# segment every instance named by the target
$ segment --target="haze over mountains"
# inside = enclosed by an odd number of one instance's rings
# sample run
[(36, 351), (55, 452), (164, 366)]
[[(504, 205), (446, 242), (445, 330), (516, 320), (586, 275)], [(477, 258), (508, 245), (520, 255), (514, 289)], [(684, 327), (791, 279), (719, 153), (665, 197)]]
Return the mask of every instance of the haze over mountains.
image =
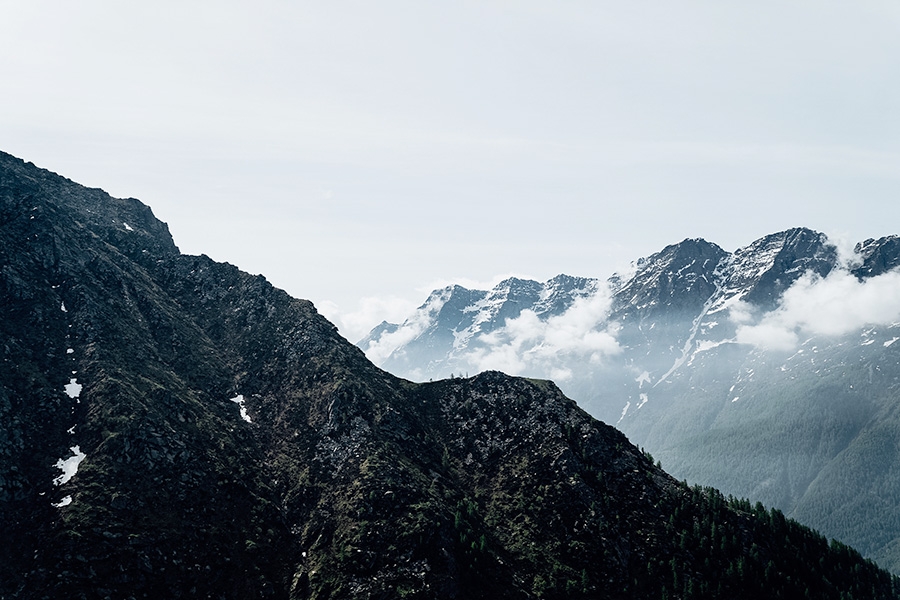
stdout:
[(703, 239), (688, 239), (634, 263), (633, 270), (604, 280), (560, 275), (544, 283), (510, 278), (491, 290), (469, 290), (456, 285), (436, 291), (402, 324), (383, 323), (358, 343), (371, 359), (391, 372), (417, 381), (493, 368), (520, 375), (553, 378), (570, 397), (595, 416), (622, 429), (633, 443), (646, 447), (673, 475), (781, 507), (790, 515), (854, 545), (892, 569), (900, 570), (900, 493), (897, 402), (900, 387), (900, 239), (896, 236), (860, 242), (852, 251), (840, 248), (820, 233), (800, 228), (769, 235), (731, 253)]
[(497, 372), (418, 385), (376, 368), (306, 301), (292, 298), (263, 279), (202, 256), (184, 256), (148, 207), (133, 199), (115, 199), (0, 152), (0, 472), (0, 596), (14, 598), (168, 597), (173, 598), (697, 598), (899, 598), (900, 582), (840, 542), (832, 542), (760, 504), (727, 497), (710, 488), (689, 488), (667, 475), (618, 431), (591, 418), (549, 382), (510, 377)]

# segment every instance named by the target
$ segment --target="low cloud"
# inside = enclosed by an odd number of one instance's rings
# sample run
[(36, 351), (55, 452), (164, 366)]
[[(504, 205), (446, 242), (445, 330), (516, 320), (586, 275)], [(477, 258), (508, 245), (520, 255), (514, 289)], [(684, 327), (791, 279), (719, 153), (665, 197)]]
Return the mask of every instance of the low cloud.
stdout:
[(434, 293), (429, 297), (425, 305), (419, 308), (394, 331), (390, 333), (383, 333), (378, 339), (372, 340), (364, 350), (368, 358), (377, 365), (383, 364), (396, 349), (414, 340), (433, 324), (436, 314), (443, 306), (450, 294), (450, 288), (445, 289)]
[(411, 300), (395, 296), (386, 297), (365, 297), (359, 301), (356, 310), (345, 312), (335, 303), (327, 301), (317, 303), (317, 308), (319, 312), (337, 326), (342, 335), (351, 342), (355, 343), (368, 335), (373, 328), (383, 321), (394, 322), (401, 322), (416, 308), (416, 303)]
[(739, 304), (732, 309), (732, 319), (741, 324), (737, 329), (735, 341), (773, 350), (789, 350), (797, 346), (801, 338), (814, 335), (837, 336), (858, 330), (866, 326), (889, 325), (900, 321), (900, 271), (895, 270), (861, 281), (844, 268), (833, 271), (824, 278), (808, 273), (795, 282), (784, 294), (778, 308), (765, 314), (754, 323), (747, 323), (747, 312)]
[(593, 295), (576, 299), (566, 312), (543, 320), (531, 310), (525, 310), (516, 318), (507, 320), (504, 326), (494, 332), (480, 336), (478, 340), (483, 346), (475, 349), (465, 357), (476, 370), (498, 370), (517, 375), (530, 374), (564, 380), (572, 376), (572, 372), (567, 366), (573, 358), (599, 363), (606, 357), (619, 353), (621, 349), (616, 339), (618, 326), (607, 321), (611, 303), (611, 297), (607, 288), (603, 286)]

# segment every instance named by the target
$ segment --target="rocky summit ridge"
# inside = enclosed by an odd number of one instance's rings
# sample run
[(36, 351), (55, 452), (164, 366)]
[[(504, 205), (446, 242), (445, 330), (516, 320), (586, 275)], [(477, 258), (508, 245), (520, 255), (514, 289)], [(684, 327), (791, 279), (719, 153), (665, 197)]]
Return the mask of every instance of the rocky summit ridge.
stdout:
[(548, 381), (516, 378), (493, 371), (417, 385), (375, 367), (306, 301), (292, 298), (263, 279), (204, 256), (181, 255), (164, 225), (137, 199), (115, 199), (0, 152), (0, 597), (7, 598), (798, 598), (900, 598), (899, 581), (842, 543), (831, 541), (763, 506), (677, 482), (616, 430), (592, 418)]

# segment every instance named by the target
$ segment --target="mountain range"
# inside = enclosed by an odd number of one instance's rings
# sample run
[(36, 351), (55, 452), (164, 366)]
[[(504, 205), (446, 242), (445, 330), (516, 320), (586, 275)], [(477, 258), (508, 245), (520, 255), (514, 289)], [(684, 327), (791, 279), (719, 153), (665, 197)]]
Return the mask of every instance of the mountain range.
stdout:
[(849, 251), (809, 228), (797, 228), (766, 236), (731, 253), (703, 239), (688, 239), (635, 262), (629, 271), (604, 279), (557, 276), (544, 283), (511, 277), (487, 292), (452, 286), (435, 291), (403, 324), (383, 323), (358, 343), (375, 362), (392, 373), (418, 381), (493, 368), (525, 376), (552, 378), (590, 414), (621, 429), (635, 443), (649, 450), (675, 476), (778, 507), (791, 516), (851, 544), (895, 571), (900, 571), (900, 468), (898, 459), (900, 376), (900, 257), (900, 237), (865, 240)]
[(770, 508), (675, 480), (617, 430), (589, 416), (550, 381), (512, 377), (495, 371), (425, 383), (410, 383), (376, 367), (312, 306), (229, 264), (180, 253), (164, 224), (136, 199), (116, 199), (0, 152), (0, 530), (0, 598), (803, 598), (900, 598), (900, 581), (846, 545), (826, 538)]

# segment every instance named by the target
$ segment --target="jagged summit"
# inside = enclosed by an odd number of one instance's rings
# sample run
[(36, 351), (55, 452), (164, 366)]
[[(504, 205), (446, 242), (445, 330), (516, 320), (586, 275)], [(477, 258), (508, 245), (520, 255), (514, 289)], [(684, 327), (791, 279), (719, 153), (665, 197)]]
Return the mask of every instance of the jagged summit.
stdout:
[(876, 276), (887, 272), (900, 266), (900, 236), (893, 235), (877, 239), (869, 239), (856, 245), (855, 250), (862, 260), (860, 265), (853, 269), (853, 273), (861, 278)]
[[(603, 293), (611, 297), (605, 321), (655, 324), (663, 330), (672, 323), (725, 309), (737, 301), (747, 302), (762, 311), (774, 308), (784, 291), (806, 272), (826, 276), (838, 263), (837, 251), (824, 235), (805, 228), (796, 228), (766, 236), (730, 254), (714, 243), (697, 238), (670, 245), (659, 252), (636, 261), (631, 272), (612, 275), (604, 284), (600, 279), (560, 275), (543, 283), (515, 278), (504, 280), (491, 290), (435, 290), (421, 307), (403, 323), (377, 328), (357, 344), (365, 350), (378, 347), (372, 358), (388, 370), (413, 379), (445, 376), (460, 370), (481, 370), (467, 358), (480, 352), (483, 338), (501, 330), (526, 310), (544, 320), (564, 314), (578, 298), (591, 298)], [(386, 331), (394, 338), (381, 337)], [(687, 338), (678, 339), (680, 347)]]
[(688, 239), (680, 243), (668, 246), (658, 253), (637, 261), (635, 273), (629, 278), (614, 276), (617, 309), (621, 310), (626, 306), (638, 311), (645, 317), (658, 313), (661, 309), (673, 307), (679, 310), (696, 311), (715, 290), (714, 272), (727, 253), (718, 246), (701, 239)]
[(368, 349), (380, 363), (395, 365), (393, 370), (412, 379), (423, 380), (433, 377), (449, 376), (453, 371), (448, 365), (452, 365), (457, 352), (465, 352), (483, 335), (502, 327), (508, 320), (518, 318), (526, 310), (544, 319), (564, 313), (580, 298), (588, 297), (596, 293), (598, 282), (594, 279), (559, 275), (544, 283), (512, 277), (501, 281), (491, 290), (469, 290), (455, 284), (432, 292), (423, 304), (401, 324), (388, 324), (380, 326), (358, 343), (361, 348)]
[(707, 256), (724, 252), (720, 247), (701, 238), (687, 238), (681, 242), (667, 246), (657, 253), (647, 257), (639, 258), (636, 262), (639, 269), (654, 264), (670, 264), (674, 267), (683, 265), (699, 256)]
[(825, 235), (805, 228), (796, 228), (766, 236), (735, 252), (724, 275), (723, 287), (725, 299), (735, 295), (763, 309), (770, 309), (775, 306), (782, 293), (804, 273), (811, 272), (821, 276), (827, 275), (837, 264), (837, 251), (833, 244), (829, 243)]

